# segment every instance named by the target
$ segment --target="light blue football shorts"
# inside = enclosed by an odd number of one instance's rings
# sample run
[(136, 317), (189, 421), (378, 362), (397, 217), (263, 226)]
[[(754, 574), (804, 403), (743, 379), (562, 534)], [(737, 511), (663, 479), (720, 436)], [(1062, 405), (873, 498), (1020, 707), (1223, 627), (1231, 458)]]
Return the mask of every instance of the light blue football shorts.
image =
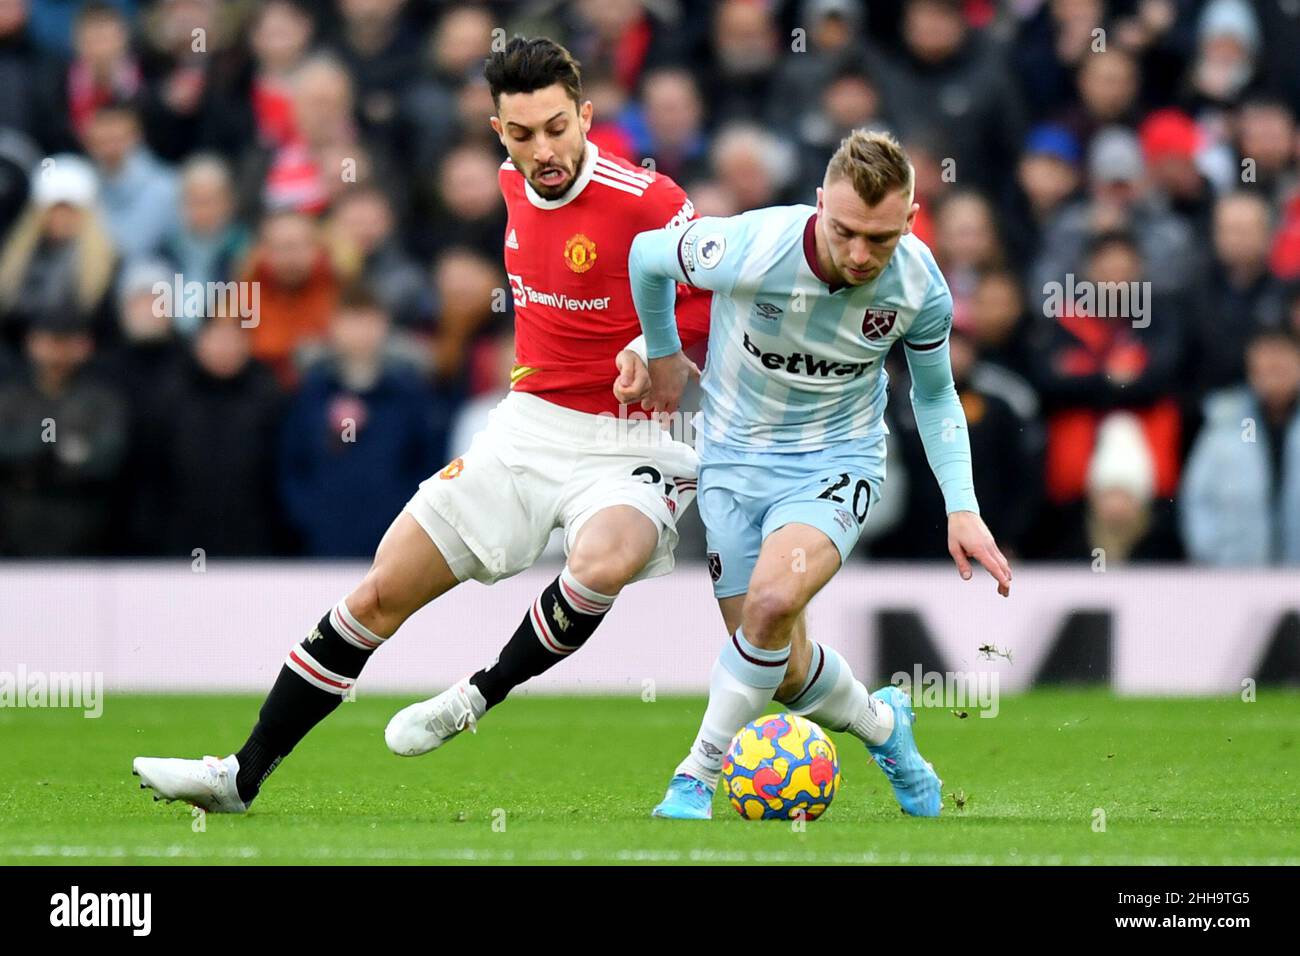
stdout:
[(772, 533), (789, 523), (805, 523), (823, 532), (836, 544), (843, 563), (857, 542), (872, 502), (878, 499), (885, 474), (885, 436), (840, 444), (819, 450), (806, 452), (751, 451), (709, 442), (700, 436), (697, 449), (701, 453), (697, 504), (706, 529), (709, 568), (717, 599), (745, 593), (763, 541)]

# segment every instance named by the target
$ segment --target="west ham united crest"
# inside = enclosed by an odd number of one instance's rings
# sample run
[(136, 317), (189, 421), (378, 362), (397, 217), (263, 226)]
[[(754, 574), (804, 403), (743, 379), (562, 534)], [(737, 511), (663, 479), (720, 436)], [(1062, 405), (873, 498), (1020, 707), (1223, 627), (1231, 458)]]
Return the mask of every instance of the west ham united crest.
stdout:
[(868, 340), (876, 340), (884, 337), (892, 329), (897, 317), (897, 310), (891, 309), (868, 308), (865, 313), (862, 328), (863, 333)]
[(713, 581), (716, 582), (722, 577), (722, 564), (720, 554), (716, 551), (707, 551), (707, 559), (708, 569)]

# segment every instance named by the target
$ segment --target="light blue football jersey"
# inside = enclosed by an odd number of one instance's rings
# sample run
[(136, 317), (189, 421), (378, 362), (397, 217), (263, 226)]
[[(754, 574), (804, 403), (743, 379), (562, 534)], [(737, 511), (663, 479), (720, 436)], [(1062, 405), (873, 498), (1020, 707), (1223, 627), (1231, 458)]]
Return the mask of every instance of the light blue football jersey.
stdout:
[[(888, 379), (883, 360), (896, 341), (905, 341), (914, 380), (913, 401), (933, 413), (918, 415), (935, 470), (951, 507), (977, 510), (971, 482), (966, 424), (951, 378), (946, 346), (952, 319), (952, 296), (929, 248), (912, 234), (902, 236), (884, 271), (873, 281), (859, 286), (833, 286), (820, 276), (815, 253), (815, 208), (807, 204), (759, 209), (728, 218), (705, 217), (678, 228), (643, 233), (634, 240), (629, 259), (630, 282), (651, 359), (675, 353), (680, 347), (672, 309), (676, 281), (713, 291), (707, 363), (702, 380), (704, 399), (698, 427), (705, 442), (749, 450), (806, 452), (848, 441), (876, 439), (888, 433), (884, 420)], [(933, 383), (934, 395), (916, 395), (916, 383)], [(958, 442), (936, 438), (940, 431), (960, 431)]]
[[(659, 233), (676, 261), (675, 280), (713, 291), (707, 365), (702, 380), (704, 395), (701, 429), (707, 441), (752, 449), (810, 451), (851, 439), (869, 439), (883, 435), (887, 380), (883, 359), (899, 338), (915, 346), (933, 346), (946, 340), (952, 313), (951, 294), (930, 250), (915, 236), (904, 234), (883, 273), (867, 285), (832, 288), (816, 274), (813, 206), (797, 205), (760, 209), (729, 218), (702, 218), (681, 229)], [(646, 327), (648, 353), (652, 359), (680, 349), (672, 321), (658, 333)]]

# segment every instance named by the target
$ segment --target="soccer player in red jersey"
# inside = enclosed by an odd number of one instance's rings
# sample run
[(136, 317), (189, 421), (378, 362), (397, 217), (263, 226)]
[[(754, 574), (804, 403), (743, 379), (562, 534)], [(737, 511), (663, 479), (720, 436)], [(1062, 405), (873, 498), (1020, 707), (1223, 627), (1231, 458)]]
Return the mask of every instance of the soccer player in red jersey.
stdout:
[[(593, 105), (582, 98), (579, 66), (564, 48), (549, 40), (515, 38), (487, 60), (486, 72), (498, 114), (490, 120), (510, 158), (501, 166), (500, 183), (509, 211), (504, 257), (516, 313), (516, 358), (511, 390), (468, 449), (423, 483), (380, 542), (371, 569), (355, 589), (331, 609), (289, 654), (244, 746), (226, 759), (135, 758), (133, 769), (161, 798), (186, 800), (213, 812), (243, 812), (282, 758), (349, 693), (368, 658), (415, 612), (467, 578), (492, 583), (529, 567), (542, 552), (554, 528), (564, 527), (567, 561), (562, 571), (539, 595), (495, 661), (442, 693), (398, 712), (384, 734), (393, 752), (410, 756), (430, 751), (477, 722), (514, 687), (553, 666), (588, 640), (625, 584), (672, 570), (677, 519), (694, 497), (697, 464), (694, 450), (650, 421), (624, 417), (611, 389), (616, 365), (626, 394), (642, 392), (644, 369), (621, 351), (641, 334), (628, 281), (627, 252), (636, 233), (696, 218), (684, 191), (670, 179), (601, 152), (588, 138)], [(681, 337), (687, 343), (707, 335), (709, 297), (682, 288), (677, 305)]]

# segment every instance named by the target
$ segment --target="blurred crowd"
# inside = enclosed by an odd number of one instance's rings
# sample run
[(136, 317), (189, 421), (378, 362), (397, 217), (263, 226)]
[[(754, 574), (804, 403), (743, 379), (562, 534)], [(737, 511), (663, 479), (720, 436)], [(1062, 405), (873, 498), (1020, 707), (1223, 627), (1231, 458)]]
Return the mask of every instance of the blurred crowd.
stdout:
[[(953, 366), (969, 425), (982, 513), (1008, 555), (1083, 562), (1176, 561), (1258, 567), (1300, 560), (1300, 0), (595, 0), (475, 3), (432, 0), (0, 0), (0, 556), (367, 556), (416, 485), (462, 448), (507, 387), (513, 354), (511, 306), (500, 261), (505, 213), (496, 178), (503, 151), (486, 121), (494, 110), (480, 69), (495, 37), (543, 34), (564, 42), (582, 63), (597, 145), (675, 177), (704, 216), (814, 199), (827, 157), (854, 127), (890, 129), (917, 166), (918, 235), (932, 247), (954, 293)], [(890, 478), (859, 552), (876, 558), (931, 559), (946, 555), (944, 509), (909, 412), (905, 364), (892, 365)], [(1122, 316), (1051, 288), (1141, 288)], [(257, 302), (213, 306), (203, 290), (230, 281), (255, 283)], [(693, 511), (680, 557), (704, 554)]]

